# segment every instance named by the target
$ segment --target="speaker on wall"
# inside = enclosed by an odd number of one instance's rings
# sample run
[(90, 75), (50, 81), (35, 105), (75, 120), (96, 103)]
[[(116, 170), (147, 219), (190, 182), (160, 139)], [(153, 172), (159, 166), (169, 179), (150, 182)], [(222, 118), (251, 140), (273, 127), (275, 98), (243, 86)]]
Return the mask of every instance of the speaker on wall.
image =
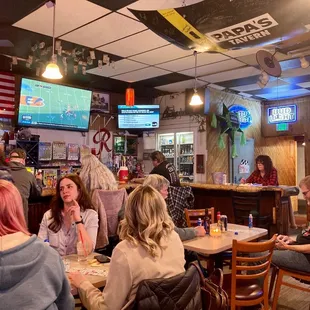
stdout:
[(197, 114), (204, 115), (209, 113), (210, 107), (210, 92), (208, 88), (198, 88), (197, 91), (203, 103), (202, 105), (198, 106), (191, 106), (190, 103), (192, 97), (194, 93), (194, 89), (186, 89), (185, 94), (185, 110), (187, 114), (192, 115)]

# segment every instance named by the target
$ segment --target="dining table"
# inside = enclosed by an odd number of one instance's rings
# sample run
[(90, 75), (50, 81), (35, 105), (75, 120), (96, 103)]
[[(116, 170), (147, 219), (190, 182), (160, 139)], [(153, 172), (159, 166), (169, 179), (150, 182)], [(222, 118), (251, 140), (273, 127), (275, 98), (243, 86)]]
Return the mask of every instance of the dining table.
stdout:
[(78, 254), (74, 254), (68, 255), (63, 257), (63, 261), (65, 268), (66, 273), (73, 272), (79, 272), (83, 274), (90, 282), (93, 285), (97, 288), (101, 288), (105, 286), (107, 277), (109, 270), (110, 263), (98, 263), (94, 257), (101, 254), (95, 253), (91, 253), (93, 254), (88, 255), (84, 261), (78, 261)]
[[(221, 232), (220, 234), (216, 233), (216, 236), (207, 235), (186, 241), (183, 241), (183, 245), (186, 250), (188, 250), (208, 255), (215, 254), (228, 250), (232, 248), (232, 244), (234, 239), (240, 241), (252, 241), (267, 235), (269, 230), (255, 227), (251, 228), (243, 225), (233, 224), (228, 223), (227, 227), (227, 231)], [(217, 230), (217, 224), (210, 224), (210, 232)]]

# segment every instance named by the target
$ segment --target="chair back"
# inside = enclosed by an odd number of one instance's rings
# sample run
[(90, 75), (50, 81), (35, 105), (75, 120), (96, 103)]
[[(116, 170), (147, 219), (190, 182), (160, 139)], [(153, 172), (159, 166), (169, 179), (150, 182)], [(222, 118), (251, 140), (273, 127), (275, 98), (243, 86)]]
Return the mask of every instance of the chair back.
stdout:
[(185, 273), (180, 274), (173, 277), (156, 279), (144, 280), (139, 284), (134, 304), (132, 305), (131, 310), (175, 310), (179, 309), (188, 310), (202, 310), (202, 304), (200, 288), (200, 276), (197, 270), (194, 266), (190, 266)]
[[(193, 227), (197, 226), (198, 217), (199, 218), (201, 218), (202, 222), (206, 214), (206, 209), (184, 209), (186, 221), (188, 227)], [(214, 207), (210, 208), (208, 208), (208, 213), (207, 215), (210, 219), (212, 224), (213, 222), (214, 224)]]
[(263, 291), (268, 295), (268, 276), (270, 268), (271, 260), (276, 240), (276, 234), (271, 239), (265, 242), (241, 242), (233, 239), (232, 258), (232, 266), (231, 289), (231, 298), (235, 298), (236, 294), (237, 281), (258, 279), (259, 278), (263, 278)]

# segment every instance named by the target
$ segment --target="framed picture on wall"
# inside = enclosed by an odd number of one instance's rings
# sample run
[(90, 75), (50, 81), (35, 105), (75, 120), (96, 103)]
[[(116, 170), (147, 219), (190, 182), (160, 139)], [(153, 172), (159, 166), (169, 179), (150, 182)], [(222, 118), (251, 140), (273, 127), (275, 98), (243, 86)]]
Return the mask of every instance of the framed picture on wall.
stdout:
[(110, 95), (107, 93), (106, 93), (94, 91), (93, 90), (92, 95), (91, 108), (91, 112), (101, 112), (105, 113), (110, 112)]

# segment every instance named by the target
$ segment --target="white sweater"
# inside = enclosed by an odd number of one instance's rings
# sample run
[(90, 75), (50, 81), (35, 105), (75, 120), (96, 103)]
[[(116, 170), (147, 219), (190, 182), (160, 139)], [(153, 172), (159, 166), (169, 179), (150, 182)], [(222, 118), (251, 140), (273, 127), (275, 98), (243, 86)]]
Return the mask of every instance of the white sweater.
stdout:
[(162, 240), (162, 245), (166, 247), (158, 257), (153, 258), (140, 246), (135, 246), (125, 240), (119, 243), (114, 250), (111, 260), (109, 272), (106, 285), (103, 294), (88, 281), (84, 281), (79, 288), (80, 299), (88, 310), (115, 310), (126, 309), (134, 300), (140, 282), (145, 279), (168, 278), (184, 272), (184, 250), (183, 245), (177, 233), (173, 231), (167, 240)]

